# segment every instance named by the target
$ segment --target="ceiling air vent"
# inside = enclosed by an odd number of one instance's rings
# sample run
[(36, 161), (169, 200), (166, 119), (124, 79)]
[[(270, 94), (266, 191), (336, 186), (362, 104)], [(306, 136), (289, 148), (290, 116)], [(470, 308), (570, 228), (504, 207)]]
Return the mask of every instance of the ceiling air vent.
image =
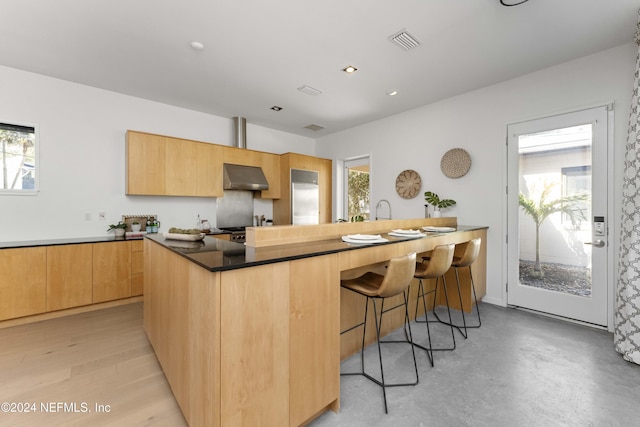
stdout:
[(311, 124), (307, 126), (305, 126), (305, 128), (313, 131), (317, 131), (323, 129), (324, 129), (324, 127), (316, 124)]
[(309, 95), (316, 96), (322, 93), (321, 91), (309, 86), (305, 85), (302, 86), (297, 88), (297, 90)]
[(403, 50), (408, 51), (413, 49), (418, 46), (422, 44), (417, 38), (409, 33), (404, 29), (389, 37), (390, 41), (403, 49)]

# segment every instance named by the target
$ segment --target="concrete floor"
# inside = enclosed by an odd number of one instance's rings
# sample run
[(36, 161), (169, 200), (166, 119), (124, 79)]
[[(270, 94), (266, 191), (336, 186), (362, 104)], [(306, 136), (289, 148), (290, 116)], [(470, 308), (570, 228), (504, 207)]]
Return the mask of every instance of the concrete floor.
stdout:
[[(387, 388), (389, 414), (385, 414), (381, 388), (362, 376), (341, 376), (341, 413), (327, 412), (312, 422), (311, 426), (536, 426), (640, 426), (640, 366), (627, 362), (613, 349), (613, 335), (607, 332), (522, 311), (481, 303), (482, 328), (469, 330), (469, 337), (466, 341), (456, 332), (457, 349), (452, 352), (435, 353), (435, 367), (431, 367), (423, 350), (416, 352), (420, 381), (416, 386)], [(388, 344), (383, 347), (385, 376), (389, 382), (410, 380), (414, 372), (410, 348), (407, 344)], [(376, 372), (377, 351), (374, 345), (365, 350), (367, 369)], [(342, 362), (342, 372), (357, 370), (361, 359), (357, 355)], [(442, 343), (447, 336), (443, 325), (435, 325), (437, 342)], [(411, 324), (417, 341), (424, 333), (424, 324)]]

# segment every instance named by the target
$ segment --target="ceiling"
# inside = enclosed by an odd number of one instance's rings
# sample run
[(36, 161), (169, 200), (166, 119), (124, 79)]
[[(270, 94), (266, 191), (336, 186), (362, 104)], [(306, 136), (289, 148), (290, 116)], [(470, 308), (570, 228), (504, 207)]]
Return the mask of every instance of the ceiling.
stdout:
[[(56, 0), (1, 0), (3, 22), (0, 28), (0, 64), (65, 80), (229, 118), (236, 116), (246, 117), (249, 123), (316, 138), (632, 41), (640, 0), (530, 0), (519, 6), (505, 7), (497, 0), (165, 0)], [(388, 38), (403, 28), (422, 43), (408, 52), (392, 43)], [(304, 84), (322, 92), (314, 96), (296, 90)], [(340, 70), (351, 64), (359, 69), (351, 76)], [(204, 49), (196, 50), (191, 47), (193, 40), (204, 44)], [(312, 124), (324, 127), (316, 132), (305, 128)], [(279, 113), (270, 109), (275, 105), (283, 108)], [(386, 94), (391, 90), (399, 92), (394, 97)]]

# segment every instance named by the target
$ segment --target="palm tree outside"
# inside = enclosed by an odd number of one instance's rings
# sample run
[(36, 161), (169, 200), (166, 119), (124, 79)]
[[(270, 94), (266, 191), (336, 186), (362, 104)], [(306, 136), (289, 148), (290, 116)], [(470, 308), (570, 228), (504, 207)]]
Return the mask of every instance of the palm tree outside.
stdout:
[(524, 213), (532, 218), (535, 224), (535, 258), (534, 271), (541, 272), (542, 270), (540, 263), (540, 227), (547, 218), (556, 213), (564, 214), (571, 222), (576, 229), (580, 222), (586, 220), (582, 205), (590, 198), (587, 193), (578, 193), (555, 198), (551, 198), (553, 187), (558, 184), (555, 182), (544, 182), (542, 190), (536, 199), (530, 198), (519, 192), (519, 205)]

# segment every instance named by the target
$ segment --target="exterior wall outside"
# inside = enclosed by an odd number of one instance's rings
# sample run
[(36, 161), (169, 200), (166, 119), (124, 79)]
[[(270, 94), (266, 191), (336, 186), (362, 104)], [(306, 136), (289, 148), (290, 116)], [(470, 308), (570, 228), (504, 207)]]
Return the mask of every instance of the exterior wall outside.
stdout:
[[(429, 190), (457, 201), (457, 205), (445, 211), (445, 215), (457, 216), (461, 224), (488, 225), (487, 295), (485, 301), (503, 305), (507, 302), (505, 286), (507, 276), (506, 255), (507, 219), (506, 212), (506, 129), (509, 124), (615, 102), (614, 142), (615, 190), (614, 200), (615, 212), (620, 211), (623, 156), (637, 50), (637, 46), (631, 42), (626, 44), (501, 83), (411, 110), (319, 139), (316, 144), (317, 155), (338, 160), (371, 153), (372, 206), (384, 198), (391, 202), (394, 219), (424, 216), (424, 199), (420, 196), (410, 200), (401, 199), (395, 192), (395, 178), (404, 169), (414, 169), (422, 176), (422, 192)], [(448, 179), (440, 172), (440, 159), (447, 150), (458, 147), (466, 149), (470, 154), (473, 163), (468, 174), (458, 179)], [(611, 235), (609, 240), (615, 245), (613, 254), (618, 254), (618, 235)], [(621, 218), (613, 217), (610, 222), (617, 224)]]
[[(580, 266), (588, 266), (591, 258), (591, 247), (582, 243), (591, 241), (591, 230), (573, 230), (570, 223), (563, 223), (560, 214), (554, 214), (546, 219), (540, 228), (540, 262), (546, 262)], [(520, 184), (521, 188), (528, 188), (534, 191), (534, 187), (539, 184), (539, 179), (558, 183), (554, 188), (552, 198), (561, 197), (561, 186), (562, 176), (561, 171), (562, 167), (585, 166), (586, 159), (576, 158), (575, 154), (565, 152), (561, 154), (555, 153), (549, 153), (528, 155), (521, 158), (520, 167), (522, 179)], [(520, 260), (535, 261), (535, 224), (530, 216), (526, 215), (520, 210), (519, 220), (520, 226)]]

